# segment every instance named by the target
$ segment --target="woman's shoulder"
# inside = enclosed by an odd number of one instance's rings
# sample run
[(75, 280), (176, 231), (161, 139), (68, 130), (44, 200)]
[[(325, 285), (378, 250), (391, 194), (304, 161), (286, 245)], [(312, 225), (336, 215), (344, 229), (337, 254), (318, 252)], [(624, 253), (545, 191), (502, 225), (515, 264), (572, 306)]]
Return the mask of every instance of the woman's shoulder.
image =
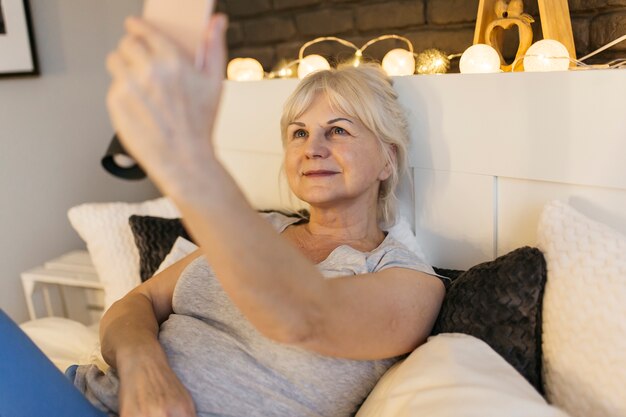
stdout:
[(374, 264), (374, 271), (378, 271), (392, 267), (398, 267), (412, 269), (431, 274), (435, 273), (432, 267), (426, 260), (423, 254), (417, 245), (411, 245), (412, 249), (391, 233), (388, 233), (385, 239), (378, 248), (371, 252), (368, 261)]

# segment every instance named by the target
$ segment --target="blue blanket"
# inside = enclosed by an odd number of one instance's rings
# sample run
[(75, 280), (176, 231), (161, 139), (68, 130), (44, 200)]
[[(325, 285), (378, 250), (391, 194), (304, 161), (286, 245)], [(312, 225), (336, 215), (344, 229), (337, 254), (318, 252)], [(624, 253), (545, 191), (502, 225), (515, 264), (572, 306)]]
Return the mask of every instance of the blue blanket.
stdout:
[(20, 328), (0, 309), (0, 417), (30, 417), (47, 416), (51, 417), (62, 416), (106, 417), (105, 413), (99, 410), (89, 403), (85, 398), (72, 384), (36, 346)]

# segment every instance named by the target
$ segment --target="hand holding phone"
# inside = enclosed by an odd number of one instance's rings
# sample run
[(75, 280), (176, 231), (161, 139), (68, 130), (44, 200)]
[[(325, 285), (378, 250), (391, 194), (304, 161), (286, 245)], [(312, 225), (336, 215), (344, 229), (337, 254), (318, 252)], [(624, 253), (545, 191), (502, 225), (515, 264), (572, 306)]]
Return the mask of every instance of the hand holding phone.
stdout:
[(143, 18), (179, 45), (190, 57), (194, 57), (196, 68), (201, 69), (204, 63), (204, 50), (200, 48), (204, 31), (209, 18), (213, 12), (214, 0), (144, 0)]
[[(152, 20), (129, 18), (126, 22), (126, 34), (118, 46), (107, 58), (107, 68), (113, 79), (106, 99), (112, 122), (124, 146), (164, 194), (173, 195), (189, 181), (189, 172), (201, 172), (214, 159), (213, 138), (213, 129), (220, 100), (227, 55), (225, 37), (227, 22), (226, 16), (218, 14), (211, 15), (205, 25), (202, 19), (198, 19), (199, 13), (193, 14), (196, 35), (188, 36), (191, 25), (188, 21), (163, 16), (164, 8), (149, 9), (158, 2), (171, 3), (178, 0), (146, 0), (147, 17)], [(195, 66), (191, 58), (195, 55), (203, 66)], [(155, 9), (163, 19), (157, 19)], [(182, 26), (186, 29), (182, 31), (175, 29)], [(201, 7), (202, 14), (208, 10)]]

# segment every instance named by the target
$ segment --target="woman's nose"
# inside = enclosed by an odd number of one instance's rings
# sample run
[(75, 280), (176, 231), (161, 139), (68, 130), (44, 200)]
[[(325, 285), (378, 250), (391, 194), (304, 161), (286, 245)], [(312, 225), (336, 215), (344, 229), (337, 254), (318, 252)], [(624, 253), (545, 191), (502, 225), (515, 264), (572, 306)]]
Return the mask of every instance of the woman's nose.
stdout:
[(311, 158), (325, 158), (329, 155), (329, 151), (327, 141), (327, 139), (322, 131), (311, 135), (310, 135), (306, 143), (305, 153), (306, 157)]

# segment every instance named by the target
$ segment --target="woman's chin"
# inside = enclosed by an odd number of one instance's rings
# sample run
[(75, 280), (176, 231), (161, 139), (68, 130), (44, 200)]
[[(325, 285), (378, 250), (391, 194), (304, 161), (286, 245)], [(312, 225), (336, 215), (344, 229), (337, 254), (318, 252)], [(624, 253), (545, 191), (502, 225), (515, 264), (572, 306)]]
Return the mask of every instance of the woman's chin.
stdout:
[(331, 206), (337, 199), (330, 196), (326, 194), (316, 193), (305, 193), (307, 194), (300, 195), (296, 194), (296, 197), (312, 206), (322, 207)]

